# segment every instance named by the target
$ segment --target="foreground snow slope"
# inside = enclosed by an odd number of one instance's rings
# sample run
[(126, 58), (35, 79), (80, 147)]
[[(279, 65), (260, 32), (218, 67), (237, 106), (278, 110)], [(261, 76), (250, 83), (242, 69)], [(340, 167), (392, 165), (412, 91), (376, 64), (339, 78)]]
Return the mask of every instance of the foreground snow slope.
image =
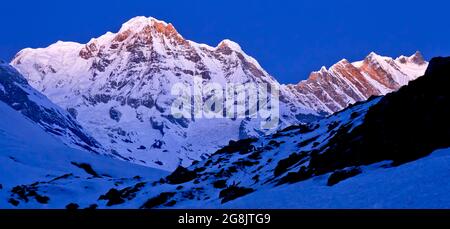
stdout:
[(332, 187), (326, 185), (328, 176), (324, 176), (287, 186), (262, 189), (250, 195), (228, 203), (210, 207), (229, 208), (350, 208), (381, 208), (385, 209), (396, 208), (450, 208), (450, 182), (446, 179), (450, 168), (450, 148), (442, 150), (437, 150), (431, 156), (393, 168), (381, 168), (382, 164), (389, 164), (389, 162), (364, 167), (362, 174), (351, 179), (346, 180)]
[[(0, 101), (0, 185), (0, 208), (11, 208), (15, 206), (7, 202), (13, 199), (18, 202), (18, 208), (63, 208), (71, 202), (76, 202), (82, 207), (87, 207), (97, 200), (99, 195), (103, 193), (116, 183), (120, 186), (130, 181), (144, 178), (150, 180), (164, 176), (166, 172), (132, 164), (68, 147), (57, 138), (44, 131), (41, 127), (4, 103)], [(47, 201), (42, 197), (40, 201), (48, 203), (39, 203), (33, 194), (35, 183), (40, 182), (41, 187), (34, 189), (38, 196), (51, 198)], [(88, 174), (93, 171), (83, 169), (83, 164), (90, 166), (97, 175)], [(17, 187), (25, 184), (26, 188), (16, 188), (15, 192), (11, 191)], [(49, 188), (41, 191), (43, 185)], [(143, 178), (132, 178), (138, 175)]]

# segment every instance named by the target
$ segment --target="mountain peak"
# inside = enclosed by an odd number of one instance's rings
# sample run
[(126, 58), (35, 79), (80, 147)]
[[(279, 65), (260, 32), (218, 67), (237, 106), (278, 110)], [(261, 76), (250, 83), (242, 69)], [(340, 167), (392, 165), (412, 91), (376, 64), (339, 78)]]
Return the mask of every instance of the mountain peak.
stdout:
[(323, 73), (328, 71), (326, 67), (324, 66), (322, 66), (319, 71), (319, 73)]
[(174, 26), (170, 23), (165, 22), (152, 17), (139, 16), (131, 19), (124, 23), (117, 34), (120, 36), (126, 36), (133, 33), (141, 33), (139, 32), (148, 33), (154, 32), (168, 36), (176, 37), (183, 38), (177, 31)]
[(367, 57), (375, 57), (380, 56), (378, 54), (372, 51), (372, 52), (369, 53)]
[(403, 64), (411, 63), (419, 65), (422, 65), (427, 64), (427, 63), (420, 51), (416, 51), (414, 54), (408, 57), (403, 55), (396, 58), (396, 62), (397, 61)]
[(348, 60), (344, 58), (345, 59), (342, 59), (338, 62), (336, 63), (342, 65), (346, 65), (351, 64)]
[(123, 24), (122, 25), (120, 32), (127, 31), (125, 30), (139, 31), (149, 25), (153, 25), (155, 22), (158, 23), (165, 25), (163, 26), (168, 26), (168, 23), (165, 22), (154, 18), (152, 17), (138, 16), (133, 18), (132, 18)]
[[(149, 17), (135, 17), (124, 23), (119, 32), (107, 33), (88, 42), (69, 49), (46, 48), (42, 49), (30, 49), (15, 58), (12, 63), (25, 74), (30, 83), (47, 95), (68, 111), (94, 135), (106, 149), (108, 155), (153, 167), (168, 169), (174, 169), (180, 162), (184, 167), (194, 160), (199, 160), (237, 136), (242, 137), (256, 136), (256, 119), (251, 123), (236, 119), (217, 120), (218, 125), (226, 125), (230, 130), (225, 138), (217, 139), (216, 133), (210, 129), (210, 123), (215, 121), (200, 118), (193, 120), (184, 117), (176, 119), (171, 115), (171, 105), (178, 98), (171, 93), (172, 88), (180, 82), (186, 82), (189, 86), (194, 84), (193, 76), (200, 76), (206, 82), (218, 83), (222, 86), (229, 84), (241, 84), (253, 82), (266, 86), (269, 84), (278, 87), (279, 83), (262, 68), (255, 59), (243, 52), (238, 44), (230, 40), (224, 40), (216, 47), (189, 41), (180, 36), (171, 24)], [(296, 110), (280, 109), (282, 125), (297, 122), (297, 113), (315, 115), (315, 111), (294, 100), (288, 92), (279, 92), (287, 98), (282, 104), (285, 107), (296, 107)], [(199, 132), (211, 137), (201, 139), (204, 143), (197, 146), (185, 141), (186, 138), (194, 139), (198, 137)], [(88, 115), (94, 110), (103, 114), (95, 117)], [(137, 115), (127, 116), (128, 109), (132, 109)], [(99, 126), (107, 131), (97, 131)], [(94, 125), (91, 118), (100, 123)], [(133, 125), (126, 124), (128, 118)]]
[(426, 64), (426, 62), (421, 52), (420, 51), (416, 51), (415, 54), (414, 54), (408, 58), (411, 62), (416, 64), (421, 65)]
[(217, 47), (218, 48), (228, 47), (229, 48), (232, 50), (240, 52), (242, 52), (242, 50), (241, 46), (237, 43), (233, 41), (228, 39), (225, 39), (221, 41)]
[(370, 52), (366, 57), (364, 60), (365, 61), (366, 61), (372, 62), (374, 59), (375, 61), (380, 59), (381, 58), (383, 57), (374, 52)]

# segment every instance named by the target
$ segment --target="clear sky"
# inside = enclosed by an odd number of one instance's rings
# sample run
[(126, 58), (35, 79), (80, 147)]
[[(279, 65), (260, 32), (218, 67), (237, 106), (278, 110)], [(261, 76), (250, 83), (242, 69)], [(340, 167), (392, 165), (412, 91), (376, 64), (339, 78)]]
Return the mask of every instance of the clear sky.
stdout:
[(246, 53), (256, 58), (265, 69), (282, 83), (295, 83), (307, 77), (311, 71), (317, 70), (324, 65), (328, 67), (343, 58), (353, 61), (360, 60), (372, 51), (388, 56), (411, 55), (418, 49), (428, 58), (439, 55), (450, 55), (450, 1), (428, 0), (402, 0), (398, 1), (390, 0), (355, 1), (343, 0), (334, 1), (232, 0), (188, 0), (183, 1), (167, 0), (89, 1), (85, 0), (69, 1), (21, 1), (16, 1), (2, 1), (0, 11), (0, 59), (8, 61), (21, 49), (27, 47), (44, 47), (58, 40), (85, 42), (108, 31), (116, 32), (122, 23), (135, 16), (150, 16), (172, 23), (185, 38), (214, 46), (225, 38), (238, 42)]

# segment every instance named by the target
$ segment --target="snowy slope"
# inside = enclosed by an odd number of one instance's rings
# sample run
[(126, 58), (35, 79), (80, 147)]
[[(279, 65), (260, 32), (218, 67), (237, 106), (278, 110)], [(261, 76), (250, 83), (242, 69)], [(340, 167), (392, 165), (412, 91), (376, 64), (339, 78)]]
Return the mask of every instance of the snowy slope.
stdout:
[[(167, 173), (162, 171), (132, 164), (98, 155), (92, 153), (71, 148), (62, 143), (60, 139), (46, 132), (39, 126), (31, 120), (4, 103), (0, 101), (0, 115), (2, 119), (0, 123), (0, 185), (0, 208), (14, 208), (14, 203), (20, 208), (63, 208), (70, 203), (77, 203), (82, 208), (88, 207), (96, 202), (100, 195), (116, 184), (120, 187), (132, 181), (136, 181), (140, 179), (155, 180)], [(88, 164), (97, 175), (95, 177), (76, 165)], [(134, 177), (138, 175), (143, 178)]]
[(314, 209), (319, 208), (356, 209), (365, 208), (388, 209), (418, 208), (423, 209), (450, 209), (450, 184), (445, 178), (450, 166), (450, 148), (442, 150), (438, 150), (428, 157), (393, 168), (381, 168), (382, 163), (370, 166), (363, 167), (363, 174), (344, 181), (332, 187), (326, 185), (327, 176), (325, 176), (291, 185), (264, 189), (257, 191), (251, 195), (243, 197), (237, 200), (221, 205), (209, 206), (213, 208), (230, 208), (234, 209), (251, 208), (269, 208), (296, 209), (301, 208)]
[[(277, 185), (287, 183), (290, 178), (289, 172), (297, 173), (301, 167), (307, 167), (314, 151), (328, 145), (330, 140), (337, 134), (337, 130), (345, 126), (351, 127), (360, 125), (368, 108), (379, 102), (379, 98), (368, 103), (359, 105), (331, 117), (307, 125), (293, 126), (286, 130), (258, 139), (243, 140), (233, 143), (217, 152), (208, 159), (200, 162), (188, 168), (196, 174), (189, 181), (172, 183), (168, 181), (159, 184), (159, 189), (167, 193), (176, 193), (163, 204), (155, 207), (172, 207), (168, 203), (173, 200), (177, 203), (173, 207), (178, 208), (216, 208), (227, 202), (221, 194), (226, 189), (236, 187), (248, 190), (248, 195), (257, 190), (274, 189)], [(290, 157), (293, 159), (293, 163), (280, 172), (275, 172), (281, 161)], [(238, 195), (239, 191), (231, 191), (230, 195)], [(176, 176), (183, 177), (187, 175), (175, 172)], [(351, 117), (354, 112), (359, 112), (358, 117)], [(148, 196), (144, 196), (141, 206), (143, 206)], [(296, 193), (295, 195), (302, 195), (302, 193)], [(312, 175), (304, 178), (312, 178)], [(253, 204), (247, 207), (252, 208)], [(128, 203), (134, 205), (137, 203)], [(140, 199), (139, 195), (136, 200)]]
[(33, 88), (28, 84), (25, 78), (11, 66), (5, 63), (0, 63), (0, 101), (2, 101), (14, 109), (20, 112), (31, 120), (39, 125), (48, 132), (57, 137), (71, 147), (87, 150), (92, 152), (103, 153), (104, 151), (98, 142), (90, 136), (88, 132), (81, 127), (68, 113), (56, 105), (52, 103), (49, 99)]
[[(135, 17), (122, 25), (121, 29), (115, 33), (109, 32), (84, 44), (60, 41), (45, 48), (32, 49), (28, 48), (19, 52), (11, 63), (16, 68), (25, 76), (31, 85), (47, 96), (54, 102), (70, 112), (112, 156), (135, 163), (173, 171), (178, 165), (189, 166), (192, 161), (205, 159), (214, 151), (227, 144), (229, 140), (261, 136), (274, 130), (262, 130), (260, 126), (261, 119), (212, 119), (175, 119), (171, 116), (170, 107), (175, 98), (169, 94), (174, 84), (183, 83), (192, 86), (194, 76), (202, 77), (202, 83), (217, 83), (223, 86), (232, 83), (241, 85), (246, 83), (269, 84), (280, 89), (280, 119), (279, 128), (303, 122), (307, 122), (342, 109), (350, 104), (367, 99), (372, 95), (378, 95), (393, 91), (423, 73), (427, 64), (419, 54), (408, 57), (401, 57), (390, 63), (392, 59), (370, 54), (358, 67), (342, 62), (327, 70), (312, 74), (310, 79), (297, 85), (281, 85), (259, 65), (255, 59), (246, 54), (238, 44), (229, 40), (224, 40), (214, 47), (187, 40), (180, 35), (171, 24), (153, 18)], [(204, 100), (210, 95), (203, 95)]]

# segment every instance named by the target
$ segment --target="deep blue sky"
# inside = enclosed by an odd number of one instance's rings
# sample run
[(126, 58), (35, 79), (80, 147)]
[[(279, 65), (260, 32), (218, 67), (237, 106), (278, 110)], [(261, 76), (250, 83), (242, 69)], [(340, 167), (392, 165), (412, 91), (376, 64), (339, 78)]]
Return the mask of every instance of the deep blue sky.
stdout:
[(21, 49), (27, 47), (44, 47), (58, 40), (85, 42), (108, 31), (117, 31), (122, 23), (137, 15), (151, 16), (172, 23), (185, 38), (201, 43), (215, 45), (226, 37), (238, 42), (247, 53), (257, 59), (265, 69), (283, 83), (294, 83), (306, 78), (311, 71), (319, 69), (322, 65), (329, 66), (344, 57), (352, 61), (362, 59), (371, 51), (384, 55), (395, 56), (412, 53), (419, 49), (428, 58), (438, 55), (450, 55), (450, 5), (449, 1), (422, 0), (396, 1), (388, 0), (366, 1), (350, 1), (346, 0), (332, 1), (267, 1), (263, 0), (191, 1), (143, 1), (134, 0), (122, 1), (88, 1), (84, 0), (70, 1), (10, 1), (2, 2), (0, 17), (0, 58), (8, 61)]

